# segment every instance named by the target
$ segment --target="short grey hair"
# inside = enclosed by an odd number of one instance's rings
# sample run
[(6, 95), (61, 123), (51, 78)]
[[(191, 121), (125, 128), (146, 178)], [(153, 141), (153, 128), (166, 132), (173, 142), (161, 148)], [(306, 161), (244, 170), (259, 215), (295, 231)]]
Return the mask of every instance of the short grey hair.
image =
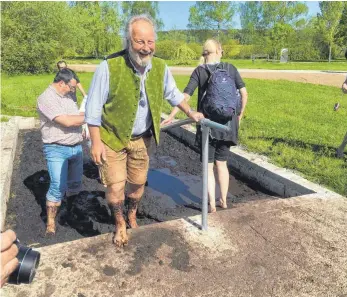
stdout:
[(140, 14), (142, 15), (136, 15), (131, 17), (127, 22), (125, 27), (124, 38), (124, 48), (127, 49), (129, 48), (131, 40), (132, 29), (132, 25), (138, 21), (144, 21), (148, 23), (153, 27), (155, 34), (155, 39), (157, 39), (156, 29), (156, 25), (155, 22), (149, 15), (145, 14)]

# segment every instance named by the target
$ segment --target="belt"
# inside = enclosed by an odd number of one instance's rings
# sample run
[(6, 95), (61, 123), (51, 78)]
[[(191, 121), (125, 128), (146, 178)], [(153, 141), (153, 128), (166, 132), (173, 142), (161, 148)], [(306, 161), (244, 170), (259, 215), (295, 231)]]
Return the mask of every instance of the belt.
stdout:
[(153, 136), (152, 135), (152, 133), (150, 129), (141, 134), (136, 136), (131, 136), (131, 140), (130, 138), (131, 141), (137, 140), (141, 138), (145, 138)]
[(46, 144), (51, 145), (52, 144), (62, 146), (70, 147), (74, 147), (83, 144), (80, 142), (76, 144), (70, 145), (57, 143), (55, 142), (52, 143), (43, 143)]

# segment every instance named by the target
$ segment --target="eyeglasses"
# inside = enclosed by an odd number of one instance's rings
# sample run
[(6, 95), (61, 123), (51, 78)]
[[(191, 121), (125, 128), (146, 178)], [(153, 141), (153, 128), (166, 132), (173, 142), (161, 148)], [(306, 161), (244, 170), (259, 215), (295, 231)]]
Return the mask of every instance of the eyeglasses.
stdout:
[(65, 82), (65, 84), (69, 87), (70, 91), (75, 91), (76, 90), (76, 86), (73, 86), (69, 83), (66, 84)]

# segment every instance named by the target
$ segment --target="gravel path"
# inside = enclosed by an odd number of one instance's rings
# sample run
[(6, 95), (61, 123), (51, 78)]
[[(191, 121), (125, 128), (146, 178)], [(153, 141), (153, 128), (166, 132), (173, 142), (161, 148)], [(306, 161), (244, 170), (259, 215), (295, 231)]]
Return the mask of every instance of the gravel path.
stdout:
[[(326, 85), (330, 86), (341, 87), (343, 81), (346, 76), (346, 72), (331, 72), (327, 71), (303, 70), (278, 70), (256, 69), (239, 69), (240, 74), (244, 78), (254, 78), (258, 79), (279, 80), (287, 80), (299, 82), (304, 83), (308, 83)], [(76, 64), (74, 65), (69, 65), (70, 68), (76, 71), (81, 72), (94, 72), (97, 66), (97, 65)], [(190, 75), (194, 69), (193, 67), (176, 67), (170, 67), (173, 74)], [(347, 64), (346, 66), (346, 70), (347, 72)]]

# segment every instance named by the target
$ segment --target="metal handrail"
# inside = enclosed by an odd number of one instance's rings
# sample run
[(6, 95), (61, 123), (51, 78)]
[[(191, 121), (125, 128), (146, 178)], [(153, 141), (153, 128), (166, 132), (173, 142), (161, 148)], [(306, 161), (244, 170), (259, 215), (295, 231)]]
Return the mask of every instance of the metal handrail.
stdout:
[[(202, 164), (203, 186), (202, 213), (202, 218), (201, 229), (206, 231), (208, 226), (207, 222), (208, 210), (208, 150), (209, 148), (208, 143), (210, 128), (227, 132), (231, 132), (230, 128), (215, 122), (208, 119), (203, 119), (196, 123), (201, 125), (202, 131)], [(180, 120), (161, 128), (162, 131), (168, 130), (168, 129), (181, 126), (187, 124), (195, 123), (193, 122), (195, 121), (189, 118), (188, 119)]]

